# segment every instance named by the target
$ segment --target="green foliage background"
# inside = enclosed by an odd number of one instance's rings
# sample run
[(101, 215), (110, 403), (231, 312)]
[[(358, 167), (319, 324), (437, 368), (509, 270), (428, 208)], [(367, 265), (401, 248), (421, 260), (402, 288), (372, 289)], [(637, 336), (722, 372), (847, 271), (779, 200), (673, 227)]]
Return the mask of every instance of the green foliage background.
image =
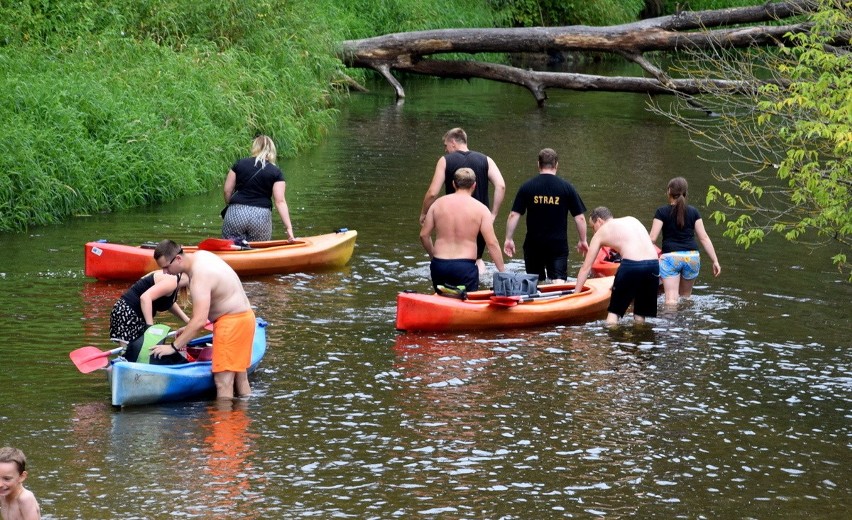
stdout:
[[(777, 77), (790, 83), (784, 89), (774, 84), (763, 85), (755, 97), (753, 114), (756, 140), (746, 143), (756, 149), (763, 143), (772, 143), (772, 149), (780, 151), (771, 165), (782, 188), (773, 190), (771, 183), (759, 181), (756, 175), (735, 179), (730, 176), (721, 176), (733, 189), (729, 192), (711, 185), (708, 202), (718, 202), (724, 208), (713, 213), (717, 221), (726, 223), (725, 235), (747, 248), (771, 232), (781, 233), (788, 241), (824, 244), (834, 251), (832, 261), (852, 280), (852, 188), (852, 56), (848, 43), (852, 28), (852, 2), (845, 0), (820, 0), (820, 10), (811, 17), (812, 30), (790, 36), (795, 45), (781, 47), (777, 55), (766, 56), (765, 61)], [(749, 121), (741, 116), (729, 119), (720, 129), (730, 131), (729, 125), (743, 126)], [(835, 48), (838, 41), (846, 41), (845, 49)]]
[[(273, 136), (282, 156), (292, 156), (320, 141), (335, 122), (339, 104), (345, 102), (344, 69), (335, 56), (336, 42), (394, 32), (439, 28), (511, 25), (615, 24), (635, 20), (644, 5), (644, 0), (354, 0), (0, 0), (0, 155), (0, 231), (19, 231), (31, 226), (58, 222), (71, 215), (113, 211), (209, 191), (221, 182), (222, 173), (234, 158), (246, 153), (252, 136), (262, 132)], [(718, 0), (712, 3), (736, 4), (739, 0)], [(698, 9), (711, 0), (702, 0), (691, 7)], [(366, 72), (346, 70), (346, 74), (362, 75)]]

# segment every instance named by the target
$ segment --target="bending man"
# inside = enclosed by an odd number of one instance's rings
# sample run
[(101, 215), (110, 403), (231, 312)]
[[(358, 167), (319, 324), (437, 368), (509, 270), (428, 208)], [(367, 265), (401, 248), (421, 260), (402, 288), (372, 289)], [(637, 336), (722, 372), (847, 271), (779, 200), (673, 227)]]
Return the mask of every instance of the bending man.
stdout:
[(182, 248), (171, 240), (164, 240), (158, 244), (154, 252), (154, 258), (158, 265), (165, 273), (175, 275), (186, 272), (190, 280), (189, 286), (192, 303), (192, 315), (188, 324), (179, 330), (173, 345), (159, 345), (151, 351), (159, 356), (184, 350), (188, 342), (205, 326), (208, 319), (213, 322), (213, 351), (212, 368), (218, 399), (229, 399), (235, 396), (248, 396), (251, 390), (246, 371), (250, 365), (256, 319), (239, 278), (235, 271), (219, 257), (207, 251), (199, 251), (189, 254), (184, 253)]
[(616, 273), (606, 320), (608, 324), (616, 324), (619, 318), (623, 317), (630, 303), (634, 303), (634, 322), (644, 323), (646, 317), (655, 317), (657, 313), (657, 300), (659, 285), (659, 263), (657, 251), (645, 227), (634, 217), (613, 218), (612, 213), (605, 207), (597, 207), (589, 214), (594, 233), (584, 262), (578, 273), (575, 292), (581, 290), (591, 271), (592, 265), (601, 247), (607, 246), (618, 251), (622, 256), (622, 262)]

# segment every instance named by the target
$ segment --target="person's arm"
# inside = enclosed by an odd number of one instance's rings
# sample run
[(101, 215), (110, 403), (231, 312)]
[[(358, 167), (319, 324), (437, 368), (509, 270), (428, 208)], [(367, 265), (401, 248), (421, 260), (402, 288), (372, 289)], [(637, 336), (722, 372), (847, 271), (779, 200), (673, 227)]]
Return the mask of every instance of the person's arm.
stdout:
[(182, 320), (186, 325), (190, 320), (189, 316), (185, 313), (179, 304), (176, 301), (169, 310), (174, 315), (178, 318)]
[(163, 274), (161, 278), (157, 280), (157, 276), (155, 273), (155, 281), (154, 285), (145, 291), (140, 297), (140, 305), (146, 325), (150, 326), (154, 324), (153, 301), (161, 297), (165, 296), (174, 292), (177, 287), (176, 277)]
[(437, 163), (433, 177), (424, 197), (419, 221), (422, 226), (429, 209), (438, 197), (442, 186), (443, 186), (445, 178), (446, 162), (445, 158), (442, 156)]
[(421, 227), (420, 236), (421, 244), (429, 256), (430, 259), (433, 258), (434, 247), (431, 235), (434, 228), (434, 211), (430, 208), (427, 212)]
[(290, 218), (289, 211), (285, 196), (286, 185), (286, 181), (278, 181), (273, 184), (273, 199), (278, 212), (290, 240), (294, 240), (295, 239)]
[(486, 209), (483, 213), (483, 216), (480, 228), (480, 232), (484, 239), (490, 255), (496, 267), (499, 272), (504, 272), (505, 268), (498, 240), (494, 231), (491, 213)]
[(589, 245), (587, 241), (587, 225), (585, 215), (582, 213), (574, 217), (575, 225), (577, 229), (579, 238), (577, 248), (578, 252), (585, 254), (589, 249)]
[(651, 229), (649, 233), (650, 238), (652, 242), (656, 244), (656, 241), (662, 229), (663, 223), (660, 219), (654, 218)]
[(498, 215), (499, 209), (505, 197), (506, 189), (505, 182), (501, 173), (495, 162), (489, 157), (487, 157), (488, 165), (488, 176), (489, 182), (494, 186), (494, 193), (491, 211), (492, 217), (492, 222)]
[(702, 219), (698, 219), (695, 223), (695, 232), (706, 253), (710, 258), (713, 264), (713, 271), (714, 277), (718, 277), (721, 272), (721, 268), (712, 242), (705, 230)]
[(210, 274), (206, 273), (198, 273), (193, 278), (190, 285), (190, 292), (192, 299), (192, 315), (186, 326), (180, 329), (174, 343), (174, 348), (179, 351), (184, 349), (185, 347), (207, 323), (210, 309), (212, 293), (212, 281), (209, 280)]
[(514, 233), (521, 216), (519, 212), (512, 211), (509, 215), (506, 226), (506, 237), (504, 241), (504, 247), (503, 249), (507, 256), (513, 257), (516, 250), (515, 244), (513, 238)]
[(226, 177), (223, 188), (224, 203), (229, 204), (232, 196), (234, 192), (236, 183), (236, 174), (233, 170), (229, 170)]
[(583, 264), (579, 270), (576, 279), (575, 290), (574, 288), (575, 293), (581, 292), (584, 285), (591, 273), (592, 265), (600, 249), (600, 241), (597, 234), (596, 234), (589, 245)]

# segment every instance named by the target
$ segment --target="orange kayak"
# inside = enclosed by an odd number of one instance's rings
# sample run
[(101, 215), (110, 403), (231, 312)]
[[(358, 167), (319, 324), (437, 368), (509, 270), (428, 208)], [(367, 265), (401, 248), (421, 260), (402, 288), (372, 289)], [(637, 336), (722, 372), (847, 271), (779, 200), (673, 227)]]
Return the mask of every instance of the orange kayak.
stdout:
[[(251, 276), (310, 271), (341, 267), (349, 261), (353, 253), (357, 232), (352, 230), (301, 238), (292, 243), (282, 240), (249, 243), (250, 248), (241, 250), (226, 248), (209, 250), (224, 260), (241, 276)], [(106, 242), (90, 242), (85, 245), (85, 275), (102, 280), (135, 280), (158, 268), (154, 260), (152, 247), (123, 245)], [(191, 253), (198, 250), (198, 246), (183, 246), (184, 252)], [(219, 239), (209, 239), (201, 243), (215, 241)]]
[(589, 321), (605, 317), (610, 298), (613, 277), (589, 279), (580, 294), (560, 294), (564, 291), (573, 290), (574, 284), (539, 285), (540, 296), (507, 305), (505, 297), (495, 297), (493, 291), (486, 290), (468, 293), (467, 299), (463, 300), (435, 294), (399, 293), (397, 297), (396, 329), (410, 331), (442, 331), (530, 327), (540, 325)]

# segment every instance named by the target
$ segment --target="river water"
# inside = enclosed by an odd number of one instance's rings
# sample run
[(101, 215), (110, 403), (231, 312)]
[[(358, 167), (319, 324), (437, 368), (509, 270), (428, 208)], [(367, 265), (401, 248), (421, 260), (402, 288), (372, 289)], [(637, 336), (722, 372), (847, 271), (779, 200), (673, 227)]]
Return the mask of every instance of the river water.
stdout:
[[(347, 227), (360, 232), (353, 260), (341, 270), (244, 279), (244, 284), (258, 315), (268, 320), (269, 352), (253, 381), (255, 396), (233, 408), (198, 402), (120, 410), (111, 407), (104, 373), (80, 374), (67, 353), (86, 344), (106, 349), (110, 306), (128, 284), (96, 282), (83, 276), (83, 243), (97, 239), (131, 243), (170, 238), (189, 244), (219, 233), (220, 192), (116, 214), (80, 216), (61, 225), (4, 235), (0, 256), (0, 371), (0, 444), (20, 447), (29, 455), (29, 487), (39, 499), (45, 519), (228, 518), (839, 518), (852, 506), (850, 487), (850, 287), (832, 268), (824, 253), (772, 239), (745, 252), (733, 246), (710, 219), (704, 218), (724, 268), (718, 280), (703, 270), (692, 300), (636, 329), (630, 322), (609, 330), (600, 322), (522, 330), (453, 334), (401, 334), (394, 330), (395, 296), (401, 290), (429, 291), (427, 259), (417, 239), (419, 208), (448, 128), (464, 126), (472, 148), (492, 155), (508, 182), (508, 195), (496, 229), (501, 242), (512, 197), (520, 183), (534, 173), (538, 149), (548, 146), (560, 153), (560, 174), (574, 182), (589, 209), (600, 204), (650, 223), (670, 177), (683, 174), (691, 183), (691, 202), (709, 217), (703, 200), (712, 172), (678, 128), (647, 113), (642, 95), (551, 92), (547, 106), (540, 110), (526, 91), (497, 83), (406, 80), (408, 100), (398, 105), (385, 85), (376, 83), (374, 93), (354, 95), (327, 142), (299, 158), (283, 162), (296, 235), (305, 236)], [(580, 264), (575, 252), (569, 261), (572, 274)], [(523, 270), (516, 257), (509, 269)]]

